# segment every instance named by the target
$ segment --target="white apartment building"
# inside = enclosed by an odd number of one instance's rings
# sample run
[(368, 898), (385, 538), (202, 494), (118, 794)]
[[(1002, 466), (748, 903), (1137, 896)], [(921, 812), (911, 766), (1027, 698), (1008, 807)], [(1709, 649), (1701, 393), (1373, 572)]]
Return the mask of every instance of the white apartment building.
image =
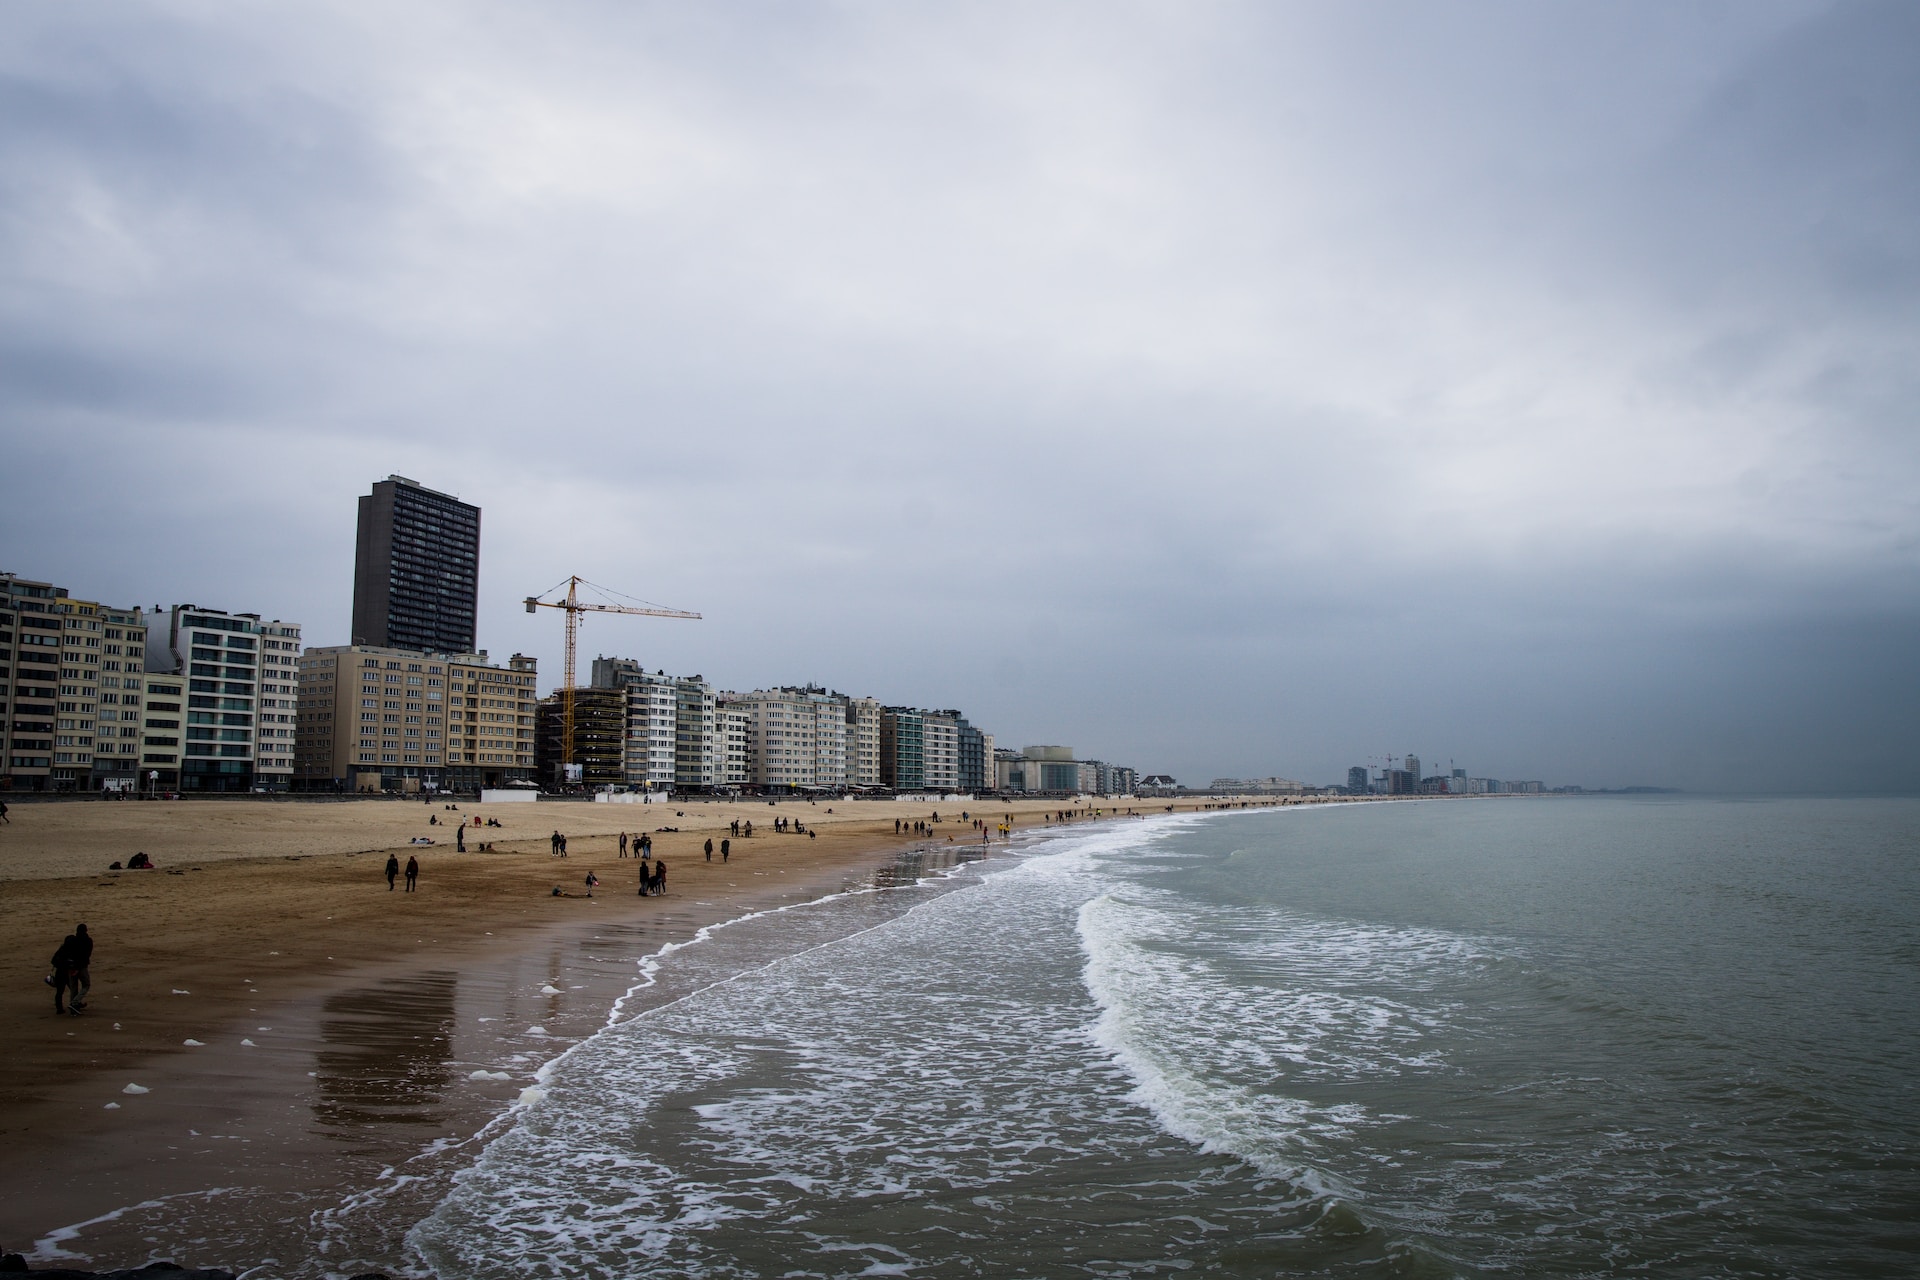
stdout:
[(261, 616), (182, 604), (162, 613), (158, 608), (146, 618), (145, 665), (148, 673), (185, 678), (187, 706), (177, 785), (181, 791), (244, 791), (258, 787), (285, 790), (293, 774), (297, 699), (297, 659), (300, 629), (297, 624), (262, 620)]
[(724, 788), (744, 787), (750, 780), (750, 766), (751, 716), (747, 711), (729, 699), (730, 695), (717, 695), (715, 700), (716, 752), (716, 769), (717, 785)]
[(592, 683), (595, 688), (623, 689), (628, 693), (622, 775), (627, 786), (651, 790), (707, 790), (726, 785), (725, 747), (715, 691), (702, 676), (669, 676), (662, 670), (649, 672), (633, 659), (597, 657), (592, 664)]
[(931, 791), (952, 792), (959, 789), (960, 768), (959, 719), (950, 713), (928, 711), (922, 715), (922, 751), (923, 785)]

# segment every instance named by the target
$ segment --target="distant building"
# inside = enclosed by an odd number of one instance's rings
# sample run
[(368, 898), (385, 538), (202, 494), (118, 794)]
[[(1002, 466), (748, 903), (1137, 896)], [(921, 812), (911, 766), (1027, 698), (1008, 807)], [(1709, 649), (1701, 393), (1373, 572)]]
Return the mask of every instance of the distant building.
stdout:
[(187, 707), (176, 789), (186, 791), (244, 792), (256, 788), (287, 791), (292, 783), (297, 740), (299, 625), (238, 613), (188, 604), (146, 615), (145, 664), (150, 673), (185, 678)]
[(1351, 795), (1364, 795), (1370, 791), (1368, 769), (1364, 766), (1353, 766), (1348, 770), (1346, 791)]
[(882, 706), (877, 700), (869, 697), (848, 698), (846, 705), (845, 754), (845, 782), (848, 788), (881, 786), (881, 766), (880, 761)]
[(1171, 775), (1159, 774), (1151, 774), (1140, 778), (1138, 782), (1137, 793), (1144, 797), (1171, 797), (1180, 790), (1176, 781)]
[(476, 790), (534, 779), (536, 660), (516, 654), (507, 669), (493, 665), (485, 654), (441, 655), (382, 647), (345, 645), (309, 648), (301, 657), (293, 787), (305, 791), (364, 791)]
[(1058, 745), (1029, 745), (1016, 754), (996, 752), (997, 783), (999, 790), (1021, 792), (1047, 792), (1068, 794), (1091, 790), (1096, 780), (1091, 771), (1083, 778), (1082, 763), (1074, 760), (1072, 748)]
[(623, 757), (624, 783), (645, 790), (709, 791), (726, 786), (726, 762), (716, 692), (700, 675), (671, 677), (662, 671), (649, 672), (633, 659), (598, 657), (591, 666), (593, 687), (627, 691)]
[(922, 715), (922, 750), (924, 786), (930, 790), (947, 793), (959, 790), (960, 767), (959, 716), (957, 712), (926, 711)]
[(359, 500), (351, 636), (354, 644), (442, 654), (475, 652), (481, 508), (394, 474)]
[(535, 744), (536, 767), (543, 784), (551, 786), (582, 786), (591, 789), (619, 786), (626, 781), (624, 748), (626, 737), (628, 690), (587, 687), (574, 689), (573, 725), (570, 752), (565, 727), (564, 693), (556, 690), (538, 703)]
[(65, 587), (0, 573), (0, 785), (10, 789), (75, 791), (128, 786), (140, 752), (144, 625), (139, 609), (117, 609), (92, 601), (71, 599)]
[(927, 786), (924, 755), (924, 722), (921, 712), (914, 708), (889, 706), (882, 709), (880, 729), (881, 784), (896, 791), (917, 791)]

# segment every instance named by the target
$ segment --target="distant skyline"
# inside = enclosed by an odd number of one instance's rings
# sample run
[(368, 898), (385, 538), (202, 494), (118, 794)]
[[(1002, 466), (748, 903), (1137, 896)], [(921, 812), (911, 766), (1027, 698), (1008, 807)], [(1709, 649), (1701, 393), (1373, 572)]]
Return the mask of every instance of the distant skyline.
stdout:
[(810, 681), (903, 704), (958, 707), (1005, 746), (1044, 741), (1193, 784), (1226, 775), (1336, 782), (1369, 757), (1410, 752), (1492, 777), (1709, 790), (1913, 790), (1920, 749), (1920, 431), (1920, 5), (1756, 2), (1673, 5), (618, 5), (16, 6), (0, 23), (0, 438), (8, 459), (0, 567), (120, 604), (194, 602), (300, 621), (311, 645), (349, 640), (357, 497), (394, 472), (482, 507), (478, 643), (539, 657), (543, 688), (559, 680), (560, 620), (520, 604), (572, 573), (706, 620), (591, 619), (581, 647), (739, 688)]

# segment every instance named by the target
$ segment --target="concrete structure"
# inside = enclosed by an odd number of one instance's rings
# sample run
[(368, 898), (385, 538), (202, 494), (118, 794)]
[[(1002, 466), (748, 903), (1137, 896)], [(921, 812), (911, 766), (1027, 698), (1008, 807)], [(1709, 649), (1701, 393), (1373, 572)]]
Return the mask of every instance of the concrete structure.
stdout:
[(881, 785), (880, 748), (882, 707), (875, 698), (862, 697), (847, 699), (846, 710), (845, 750), (846, 762), (844, 777), (845, 785), (850, 788), (875, 787)]
[(823, 789), (835, 791), (845, 786), (847, 767), (847, 736), (848, 698), (816, 686), (800, 686), (725, 695), (733, 711), (744, 716), (747, 735), (747, 785), (765, 790)]
[(535, 736), (536, 728), (537, 660), (515, 652), (504, 668), (492, 663), (483, 649), (476, 653), (449, 655), (448, 742), (446, 777), (448, 788), (474, 792), (515, 782), (536, 782)]
[(355, 644), (428, 653), (470, 653), (475, 652), (480, 508), (393, 474), (359, 499), (351, 638)]
[(633, 659), (597, 657), (592, 664), (593, 687), (626, 690), (628, 695), (625, 740), (625, 780), (627, 785), (647, 790), (711, 791), (725, 785), (725, 745), (721, 738), (715, 690), (701, 675), (673, 677), (661, 671), (649, 672)]
[(1349, 768), (1346, 789), (1349, 795), (1365, 795), (1370, 791), (1368, 769), (1364, 766), (1354, 766)]
[(1074, 761), (1071, 748), (1057, 745), (1030, 745), (1017, 752), (996, 752), (997, 788), (1006, 791), (1069, 793), (1095, 790), (1098, 782), (1097, 770), (1090, 765), (1083, 771), (1083, 762)]
[(747, 711), (723, 695), (715, 695), (716, 753), (716, 784), (719, 789), (734, 790), (745, 787), (750, 781), (750, 746), (753, 720)]
[(89, 789), (135, 791), (141, 785), (145, 621), (142, 609), (118, 609), (102, 606), (98, 616), (102, 624), (102, 658), (97, 690), (95, 739)]
[(486, 653), (442, 655), (378, 646), (349, 645), (310, 648), (301, 656), (293, 783), (296, 790), (358, 792), (446, 790), (469, 792), (534, 778), (533, 742), (536, 661), (516, 653), (506, 669), (493, 664)]
[(881, 784), (897, 791), (913, 791), (925, 788), (923, 717), (917, 709), (905, 707), (886, 707), (882, 709), (880, 741), (880, 764)]
[(945, 713), (955, 718), (958, 734), (958, 789), (964, 792), (977, 792), (993, 789), (995, 782), (993, 771), (994, 748), (992, 735), (984, 733), (972, 725), (956, 710)]
[(293, 779), (295, 754), (297, 664), (300, 640), (299, 625), (185, 603), (146, 616), (145, 667), (152, 674), (185, 678), (187, 710), (177, 774), (178, 791), (288, 790)]
[(929, 711), (922, 713), (922, 743), (924, 784), (927, 789), (945, 793), (957, 791), (960, 785), (960, 765), (959, 716), (958, 712)]
[[(95, 786), (96, 717), (107, 646), (108, 617), (137, 617), (138, 611), (110, 610), (96, 602), (71, 599), (64, 587), (0, 573), (0, 711), (0, 785), (8, 789), (79, 791)], [(123, 685), (125, 669), (140, 672), (142, 641), (114, 643), (116, 686)], [(123, 708), (117, 700), (113, 707), (111, 770), (118, 774), (121, 760), (118, 715)], [(136, 624), (116, 623), (112, 629), (120, 633), (138, 628)]]
[(536, 765), (542, 785), (552, 787), (580, 785), (590, 788), (622, 785), (626, 782), (624, 750), (629, 690), (587, 687), (574, 690), (573, 732), (571, 763), (579, 768), (578, 777), (570, 777), (562, 770), (565, 763), (562, 693), (557, 691), (540, 701), (537, 708)]

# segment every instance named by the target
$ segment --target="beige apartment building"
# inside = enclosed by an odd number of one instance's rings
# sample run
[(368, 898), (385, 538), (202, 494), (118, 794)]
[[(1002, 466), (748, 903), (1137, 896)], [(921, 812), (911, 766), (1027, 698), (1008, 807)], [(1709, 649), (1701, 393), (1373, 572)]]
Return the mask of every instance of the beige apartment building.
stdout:
[(0, 685), (6, 696), (0, 707), (0, 759), (5, 766), (0, 785), (14, 790), (82, 790), (92, 786), (99, 686), (105, 643), (103, 607), (96, 602), (70, 599), (65, 588), (4, 573), (0, 578)]
[(534, 779), (533, 741), (537, 678), (535, 660), (516, 653), (505, 668), (493, 664), (486, 654), (438, 655), (381, 647), (348, 645), (310, 648), (299, 658), (299, 700), (294, 777), (300, 790), (377, 791), (474, 790)]
[(873, 697), (848, 698), (846, 706), (845, 757), (844, 783), (848, 788), (880, 786), (880, 746), (882, 705)]
[(954, 713), (927, 711), (921, 717), (923, 786), (931, 790), (950, 793), (959, 789), (960, 767), (960, 742), (959, 719)]

